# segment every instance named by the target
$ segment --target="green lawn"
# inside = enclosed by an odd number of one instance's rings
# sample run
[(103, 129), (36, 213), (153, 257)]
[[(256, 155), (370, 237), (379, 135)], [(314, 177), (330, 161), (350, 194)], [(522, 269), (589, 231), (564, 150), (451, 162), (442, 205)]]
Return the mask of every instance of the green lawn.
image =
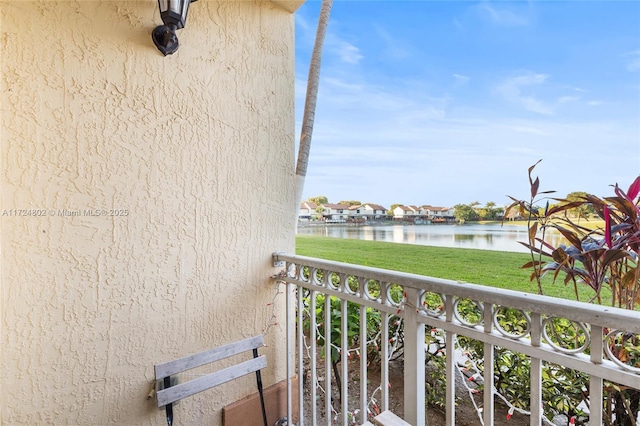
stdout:
[[(366, 241), (302, 235), (297, 235), (296, 240), (296, 254), (348, 263), (380, 268), (497, 287), (532, 293), (537, 293), (537, 284), (529, 280), (531, 270), (521, 268), (530, 258), (528, 254), (484, 250), (435, 247), (372, 241)], [(545, 279), (544, 290), (546, 295), (571, 299), (575, 299), (574, 289), (561, 283), (553, 284), (550, 279)], [(581, 300), (586, 301), (594, 294), (588, 288), (581, 292)]]

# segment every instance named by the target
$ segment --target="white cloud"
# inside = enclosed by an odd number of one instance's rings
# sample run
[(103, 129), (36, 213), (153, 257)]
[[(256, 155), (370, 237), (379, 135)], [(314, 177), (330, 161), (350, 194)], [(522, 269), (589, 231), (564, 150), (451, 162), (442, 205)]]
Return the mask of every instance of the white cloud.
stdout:
[(544, 135), (549, 135), (542, 130), (542, 129), (535, 127), (529, 127), (520, 125), (516, 125), (512, 127), (512, 131), (531, 134), (546, 136)]
[(409, 49), (406, 45), (403, 39), (391, 35), (388, 30), (377, 24), (373, 24), (376, 33), (380, 40), (380, 51), (394, 59), (405, 59), (410, 57)]
[(558, 102), (561, 103), (567, 103), (574, 102), (580, 99), (580, 97), (574, 96), (562, 96), (558, 98)]
[(627, 70), (631, 72), (640, 71), (640, 57), (632, 61), (627, 65)]
[[(323, 61), (328, 60), (330, 56), (334, 56), (344, 63), (352, 65), (358, 64), (364, 57), (359, 48), (355, 45), (345, 40), (336, 34), (335, 26), (340, 27), (339, 22), (333, 21), (333, 25), (329, 25), (323, 46)], [(317, 24), (313, 23), (302, 14), (298, 12), (295, 16), (297, 44), (300, 40), (304, 41), (304, 45), (308, 47), (310, 53), (315, 43)], [(297, 49), (300, 50), (300, 45)]]
[(477, 9), (481, 16), (488, 17), (490, 21), (496, 24), (506, 26), (523, 26), (529, 24), (529, 19), (524, 15), (510, 10), (503, 6), (499, 7), (492, 5), (487, 2), (483, 2), (476, 6)]
[[(577, 190), (606, 194), (606, 186), (619, 177), (584, 174), (584, 165), (593, 162), (592, 151), (602, 152), (599, 162), (604, 164), (615, 160), (622, 173), (633, 175), (640, 154), (637, 150), (624, 158), (619, 157), (619, 152), (629, 152), (638, 133), (633, 130), (602, 121), (559, 121), (546, 116), (524, 120), (505, 118), (481, 120), (476, 118), (442, 118), (425, 122), (408, 122), (402, 111), (388, 110), (384, 121), (377, 111), (365, 110), (364, 114), (373, 117), (368, 122), (352, 119), (341, 110), (317, 123), (305, 192), (306, 196), (325, 195), (331, 200), (352, 199), (389, 205), (395, 202), (452, 205), (482, 197), (495, 202), (506, 202), (506, 194), (517, 196), (527, 193), (526, 169), (541, 158), (545, 159), (539, 170), (545, 189), (556, 190), (561, 195)], [(483, 179), (460, 179), (481, 172)], [(574, 158), (571, 167), (564, 164), (569, 157)], [(623, 176), (618, 180), (628, 182), (630, 177)], [(472, 115), (482, 111), (467, 111)], [(608, 150), (600, 151), (604, 143)], [(608, 135), (607, 140), (602, 140), (602, 135)]]
[(532, 86), (538, 86), (544, 83), (550, 77), (546, 74), (526, 73), (518, 76), (509, 78), (502, 82), (496, 89), (497, 92), (510, 102), (521, 106), (530, 111), (546, 115), (550, 115), (554, 113), (554, 106), (539, 99), (535, 95), (523, 93), (524, 91)]
[(312, 48), (315, 40), (315, 36), (316, 30), (315, 26), (302, 14), (295, 14), (296, 37), (298, 45), (303, 44), (307, 47)]
[(636, 72), (640, 71), (640, 50), (636, 50), (636, 51), (629, 52), (623, 55), (623, 56), (628, 57), (630, 57), (629, 61), (626, 68), (628, 72)]
[(309, 31), (311, 30), (311, 25), (305, 17), (301, 14), (296, 14), (295, 17), (295, 22), (302, 30)]
[(360, 49), (352, 44), (345, 41), (333, 39), (330, 43), (329, 47), (343, 62), (354, 65), (359, 63), (364, 56), (360, 53)]
[(455, 84), (454, 82), (455, 87), (459, 87), (464, 85), (468, 83), (470, 79), (471, 78), (465, 75), (454, 73), (453, 76), (455, 79)]
[(336, 77), (329, 76), (322, 80), (328, 84), (334, 87), (345, 91), (351, 93), (355, 92), (359, 93), (363, 92), (365, 88), (362, 83), (354, 83), (346, 81)]

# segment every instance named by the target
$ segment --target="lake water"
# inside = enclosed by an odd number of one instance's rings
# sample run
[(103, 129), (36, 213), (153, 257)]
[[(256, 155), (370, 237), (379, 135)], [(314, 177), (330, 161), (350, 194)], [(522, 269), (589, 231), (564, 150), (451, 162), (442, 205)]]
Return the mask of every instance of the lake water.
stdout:
[[(528, 250), (517, 241), (527, 241), (527, 227), (522, 225), (478, 224), (452, 225), (439, 224), (435, 225), (409, 225), (395, 224), (391, 225), (302, 225), (298, 227), (298, 235), (314, 235), (337, 238), (380, 241), (431, 246), (462, 248), (469, 248), (515, 252), (528, 252)], [(546, 240), (556, 245), (562, 237), (558, 234), (547, 235)]]

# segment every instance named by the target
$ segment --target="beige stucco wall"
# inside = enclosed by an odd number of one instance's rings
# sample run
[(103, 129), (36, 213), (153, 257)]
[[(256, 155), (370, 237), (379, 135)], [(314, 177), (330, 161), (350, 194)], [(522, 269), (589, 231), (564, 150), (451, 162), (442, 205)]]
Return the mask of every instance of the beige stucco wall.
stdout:
[[(0, 1), (1, 51), (1, 265), (0, 420), (4, 425), (25, 424), (166, 424), (164, 413), (146, 398), (153, 382), (153, 365), (263, 332), (271, 316), (273, 294), (271, 252), (294, 249), (293, 166), (294, 145), (293, 88), (293, 16), (289, 8), (269, 2), (201, 0), (191, 5), (187, 27), (179, 32), (181, 47), (175, 55), (164, 58), (151, 42), (150, 31), (160, 22), (156, 1), (60, 1)], [(175, 409), (175, 425), (219, 424), (222, 406), (255, 391), (255, 381), (249, 377), (184, 400)], [(284, 325), (277, 325), (268, 334), (266, 386), (285, 378)], [(275, 296), (278, 318), (283, 321), (284, 295)], [(105, 209), (101, 216), (87, 216), (88, 209)], [(15, 209), (35, 209), (28, 218)], [(128, 211), (111, 217), (111, 209)]]

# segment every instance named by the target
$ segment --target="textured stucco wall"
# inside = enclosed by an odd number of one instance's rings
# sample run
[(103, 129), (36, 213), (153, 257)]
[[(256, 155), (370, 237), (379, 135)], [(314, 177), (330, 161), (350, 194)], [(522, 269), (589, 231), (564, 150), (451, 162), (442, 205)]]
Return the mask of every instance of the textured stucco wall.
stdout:
[[(191, 5), (187, 27), (179, 32), (181, 46), (177, 54), (164, 58), (151, 42), (150, 31), (160, 22), (156, 1), (42, 1), (0, 1), (1, 51), (1, 260), (0, 423), (5, 424), (166, 424), (163, 413), (145, 399), (153, 380), (153, 365), (262, 332), (271, 317), (274, 288), (269, 278), (275, 271), (270, 262), (273, 250), (294, 250), (293, 167), (293, 16), (289, 10), (271, 2), (201, 0)], [(184, 400), (175, 408), (176, 425), (219, 424), (222, 406), (255, 391), (255, 381), (249, 377)], [(284, 326), (275, 326), (268, 334), (266, 386), (285, 378)], [(278, 317), (283, 320), (284, 296), (276, 296)], [(105, 209), (96, 216), (88, 216), (88, 210)], [(111, 217), (112, 209), (127, 210)]]

